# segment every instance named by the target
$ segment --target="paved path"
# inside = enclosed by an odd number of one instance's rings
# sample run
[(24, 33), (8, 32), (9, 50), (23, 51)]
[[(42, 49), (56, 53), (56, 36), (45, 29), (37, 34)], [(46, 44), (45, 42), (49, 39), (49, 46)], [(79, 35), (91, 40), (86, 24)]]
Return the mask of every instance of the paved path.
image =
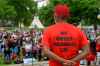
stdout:
[(33, 64), (20, 64), (8, 65), (11, 66), (48, 66), (48, 62), (47, 61), (43, 61), (41, 62), (37, 62), (32, 65)]
[[(47, 61), (43, 61), (41, 62), (37, 62), (32, 65), (33, 64), (20, 64), (8, 65), (11, 66), (48, 66), (48, 62)], [(82, 66), (87, 66), (85, 65), (79, 65)], [(100, 66), (100, 65), (99, 64), (99, 66)]]
[[(14, 65), (9, 65), (12, 66), (48, 66), (48, 64), (37, 64), (31, 65), (33, 64), (25, 65), (21, 64), (18, 64)], [(85, 65), (80, 65), (83, 66), (87, 66)]]

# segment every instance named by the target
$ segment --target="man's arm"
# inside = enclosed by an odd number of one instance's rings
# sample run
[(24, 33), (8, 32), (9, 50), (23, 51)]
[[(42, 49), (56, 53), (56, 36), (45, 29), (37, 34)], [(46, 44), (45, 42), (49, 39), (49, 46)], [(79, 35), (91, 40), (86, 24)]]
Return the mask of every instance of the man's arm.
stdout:
[(89, 52), (89, 44), (85, 45), (82, 49), (82, 52), (80, 53), (78, 53), (80, 54), (75, 57), (70, 60), (75, 62), (78, 61), (79, 61), (85, 57), (86, 57), (86, 56)]
[(50, 49), (45, 46), (43, 46), (42, 49), (43, 52), (45, 56), (46, 56), (50, 59), (56, 60), (57, 61), (61, 63), (65, 62), (66, 60), (53, 53)]
[(72, 61), (77, 62), (75, 61), (80, 61), (82, 59), (86, 57), (86, 56), (89, 52), (89, 46), (90, 44), (88, 39), (87, 41), (87, 38), (84, 32), (79, 29), (79, 36), (78, 34), (79, 40), (78, 38), (79, 42), (79, 48), (81, 51), (77, 56), (71, 59)]

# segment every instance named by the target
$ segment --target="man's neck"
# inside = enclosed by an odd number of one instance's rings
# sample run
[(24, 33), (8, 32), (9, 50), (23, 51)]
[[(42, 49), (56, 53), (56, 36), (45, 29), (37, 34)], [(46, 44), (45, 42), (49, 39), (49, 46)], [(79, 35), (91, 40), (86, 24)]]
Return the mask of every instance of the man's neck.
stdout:
[(65, 23), (67, 21), (61, 20), (55, 22), (56, 24), (59, 23)]

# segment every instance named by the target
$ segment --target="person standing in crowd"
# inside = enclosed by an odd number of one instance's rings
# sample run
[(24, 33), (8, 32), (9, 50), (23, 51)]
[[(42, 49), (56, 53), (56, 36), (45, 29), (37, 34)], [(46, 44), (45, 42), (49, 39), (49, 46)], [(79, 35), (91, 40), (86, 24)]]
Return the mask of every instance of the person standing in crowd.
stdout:
[[(89, 46), (88, 41), (86, 37), (82, 31), (76, 27), (72, 25), (65, 21), (68, 17), (69, 19), (70, 13), (70, 11), (68, 6), (64, 4), (59, 4), (55, 6), (54, 13), (54, 19), (56, 24), (53, 25), (46, 28), (43, 33), (42, 44), (42, 49), (45, 55), (50, 59), (49, 64), (49, 66), (79, 66), (79, 61), (85, 57), (88, 53), (89, 49)], [(79, 53), (79, 51), (80, 50), (83, 52)]]
[(4, 37), (4, 63), (8, 63), (6, 64), (11, 63), (11, 49), (10, 49), (12, 45), (11, 44), (10, 39), (10, 35), (11, 34), (7, 33), (6, 34)]
[(96, 39), (96, 45), (97, 43), (96, 48), (97, 52), (100, 52), (100, 37), (99, 35)]
[(96, 39), (96, 46), (97, 56), (97, 60), (96, 58), (97, 62), (96, 60), (96, 65), (100, 65), (100, 37), (99, 35)]
[(17, 45), (18, 43), (17, 47), (18, 45), (18, 50), (19, 52), (17, 54), (21, 64), (22, 62), (23, 64), (23, 54), (22, 49), (23, 51), (22, 44), (23, 40), (22, 37), (23, 39), (22, 33), (18, 30), (16, 30), (15, 34), (17, 37)]
[(10, 40), (12, 46), (11, 47), (12, 54), (11, 57), (13, 61), (14, 59), (14, 62), (18, 64), (22, 62), (19, 60), (19, 51), (20, 53), (19, 49), (18, 36), (14, 34), (12, 34)]
[(96, 41), (95, 40), (91, 41), (90, 39), (90, 50), (88, 55), (86, 59), (87, 61), (87, 66), (95, 65), (93, 66), (95, 66), (96, 62), (95, 64), (96, 56)]
[(0, 57), (2, 52), (2, 51), (3, 39), (3, 34), (4, 33), (0, 32)]
[(88, 28), (86, 35), (87, 34), (88, 41), (89, 39), (89, 44), (90, 48), (88, 56), (86, 57), (87, 65), (87, 66), (91, 66), (91, 65), (95, 66), (96, 64), (96, 41), (95, 40), (96, 36), (95, 32), (93, 28), (88, 29), (90, 28)]

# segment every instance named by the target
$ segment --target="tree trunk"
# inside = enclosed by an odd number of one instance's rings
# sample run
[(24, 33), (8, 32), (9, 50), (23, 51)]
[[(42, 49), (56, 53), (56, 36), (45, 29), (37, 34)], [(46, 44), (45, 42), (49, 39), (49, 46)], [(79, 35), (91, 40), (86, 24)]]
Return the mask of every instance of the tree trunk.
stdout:
[(96, 36), (97, 36), (97, 24), (96, 21), (93, 25)]

